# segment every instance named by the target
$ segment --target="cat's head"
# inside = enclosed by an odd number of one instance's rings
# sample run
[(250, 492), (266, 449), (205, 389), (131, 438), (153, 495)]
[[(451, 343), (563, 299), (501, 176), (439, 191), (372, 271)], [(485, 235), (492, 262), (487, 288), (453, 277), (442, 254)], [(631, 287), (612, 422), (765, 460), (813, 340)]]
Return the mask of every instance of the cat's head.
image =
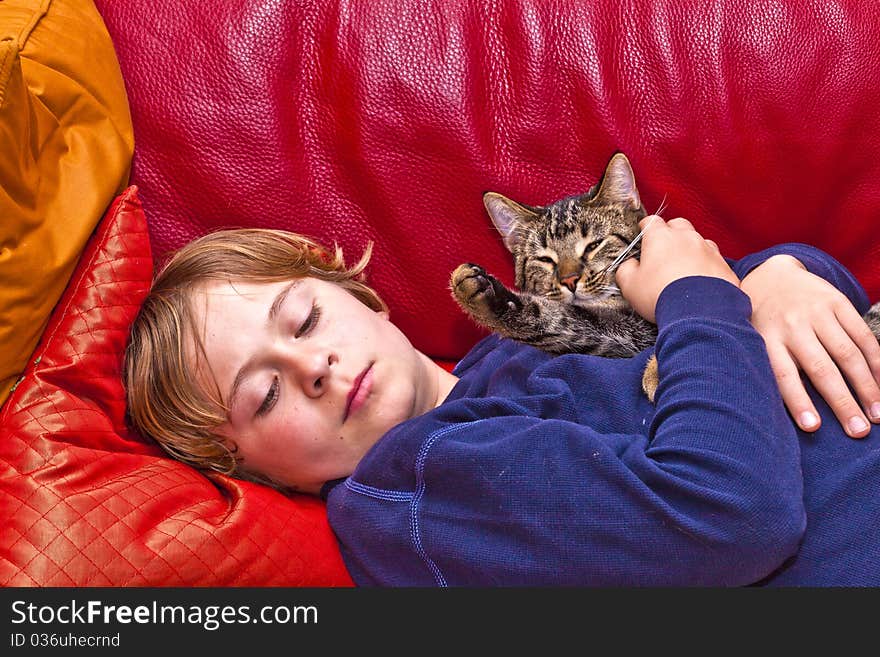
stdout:
[(567, 197), (542, 207), (523, 205), (494, 192), (484, 193), (484, 204), (493, 222), (504, 238), (504, 243), (514, 256), (516, 285), (521, 290), (568, 303), (587, 305), (601, 299), (612, 301), (621, 298), (614, 283), (614, 272), (606, 270), (639, 233), (638, 221), (646, 215), (641, 202), (630, 163), (623, 153), (616, 153), (610, 160), (601, 180), (585, 194)]

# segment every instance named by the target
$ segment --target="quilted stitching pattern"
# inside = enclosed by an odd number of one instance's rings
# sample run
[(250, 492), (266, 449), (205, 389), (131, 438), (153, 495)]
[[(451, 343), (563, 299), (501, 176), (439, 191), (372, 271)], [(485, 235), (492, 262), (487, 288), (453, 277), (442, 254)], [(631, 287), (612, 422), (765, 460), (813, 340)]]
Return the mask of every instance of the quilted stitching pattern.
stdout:
[(115, 200), (92, 237), (24, 375), (0, 415), (0, 582), (5, 586), (173, 586), (350, 585), (320, 501), (309, 498), (288, 499), (266, 488), (219, 477), (210, 479), (175, 461), (126, 428), (124, 394), (119, 368), (129, 326), (150, 283), (152, 263), (146, 224), (135, 186)]

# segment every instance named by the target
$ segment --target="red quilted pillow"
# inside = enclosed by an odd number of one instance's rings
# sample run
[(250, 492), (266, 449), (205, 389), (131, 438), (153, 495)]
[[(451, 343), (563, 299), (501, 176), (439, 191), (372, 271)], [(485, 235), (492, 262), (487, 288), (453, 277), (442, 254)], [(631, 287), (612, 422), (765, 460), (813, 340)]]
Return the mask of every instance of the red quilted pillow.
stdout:
[(120, 366), (129, 326), (148, 288), (153, 271), (146, 223), (135, 186), (128, 189), (114, 202), (94, 233), (23, 377), (0, 414), (0, 586), (321, 586), (352, 585), (327, 522), (323, 502), (309, 497), (287, 498), (269, 489), (219, 476), (209, 478), (165, 456), (158, 447), (127, 430)]

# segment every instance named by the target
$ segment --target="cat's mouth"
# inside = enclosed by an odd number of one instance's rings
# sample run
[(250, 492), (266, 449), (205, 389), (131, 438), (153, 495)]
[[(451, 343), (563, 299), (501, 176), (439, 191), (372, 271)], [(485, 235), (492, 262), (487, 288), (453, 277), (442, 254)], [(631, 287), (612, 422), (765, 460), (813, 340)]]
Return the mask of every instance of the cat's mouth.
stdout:
[(562, 300), (574, 305), (587, 304), (621, 297), (620, 289), (616, 284), (613, 275), (604, 270), (583, 278), (573, 286), (559, 286), (558, 292)]
[(596, 287), (597, 288), (584, 290), (578, 289), (571, 291), (567, 289), (560, 291), (560, 296), (563, 301), (571, 305), (589, 306), (590, 305), (622, 299), (619, 288), (612, 283)]

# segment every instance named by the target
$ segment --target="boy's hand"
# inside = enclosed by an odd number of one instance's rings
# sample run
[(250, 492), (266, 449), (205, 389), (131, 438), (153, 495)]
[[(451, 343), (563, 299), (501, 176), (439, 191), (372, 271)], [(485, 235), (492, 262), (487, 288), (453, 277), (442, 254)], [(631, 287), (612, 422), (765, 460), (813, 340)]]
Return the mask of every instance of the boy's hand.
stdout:
[(689, 276), (711, 276), (721, 278), (739, 287), (739, 280), (719, 252), (716, 243), (704, 239), (687, 219), (678, 218), (665, 222), (660, 216), (652, 215), (641, 220), (640, 225), (642, 229), (650, 223), (642, 238), (640, 261), (632, 258), (622, 263), (617, 270), (616, 280), (624, 297), (640, 315), (649, 321), (655, 322), (655, 307), (660, 293), (671, 282)]
[[(864, 437), (870, 428), (862, 408), (874, 422), (880, 421), (880, 345), (847, 297), (828, 282), (806, 270), (801, 263), (791, 256), (776, 255), (752, 270), (742, 281), (741, 289), (750, 296), (753, 308), (752, 323), (765, 340), (770, 361), (786, 406), (802, 430), (814, 431), (820, 427), (819, 416), (801, 380), (799, 370), (803, 371), (832, 409), (847, 434), (854, 438)], [(844, 378), (849, 381), (862, 404), (860, 409)]]

